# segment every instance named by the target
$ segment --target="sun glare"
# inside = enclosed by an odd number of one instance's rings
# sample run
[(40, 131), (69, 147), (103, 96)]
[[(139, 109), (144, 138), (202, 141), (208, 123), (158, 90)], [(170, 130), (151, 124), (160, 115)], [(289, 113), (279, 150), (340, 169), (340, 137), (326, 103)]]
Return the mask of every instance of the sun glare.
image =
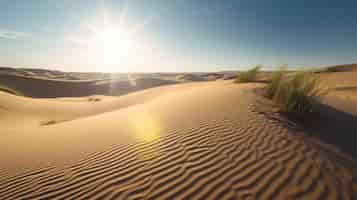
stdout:
[(111, 65), (120, 64), (125, 64), (125, 61), (132, 55), (132, 51), (133, 43), (127, 30), (116, 28), (105, 28), (104, 30), (100, 30), (94, 33), (92, 43), (95, 53), (99, 60), (100, 60), (105, 64)]
[[(143, 35), (142, 30), (148, 22), (148, 20), (143, 20), (138, 23), (130, 23), (123, 13), (119, 18), (107, 12), (103, 12), (90, 21), (82, 20), (81, 26), (79, 28), (77, 33), (71, 34), (69, 35), (68, 39), (78, 47), (80, 52), (80, 61), (96, 67), (95, 71), (105, 71), (109, 72), (126, 71), (130, 71), (129, 67), (134, 66), (139, 62), (145, 60), (144, 58), (152, 59), (150, 56), (152, 51), (152, 47)], [(141, 55), (141, 59), (137, 59), (140, 57)]]
[(150, 142), (160, 138), (161, 133), (162, 129), (161, 125), (158, 119), (159, 118), (154, 117), (154, 116), (147, 113), (138, 113), (140, 114), (134, 115), (134, 116), (130, 122), (129, 125), (132, 129), (132, 134), (137, 140), (142, 141)]

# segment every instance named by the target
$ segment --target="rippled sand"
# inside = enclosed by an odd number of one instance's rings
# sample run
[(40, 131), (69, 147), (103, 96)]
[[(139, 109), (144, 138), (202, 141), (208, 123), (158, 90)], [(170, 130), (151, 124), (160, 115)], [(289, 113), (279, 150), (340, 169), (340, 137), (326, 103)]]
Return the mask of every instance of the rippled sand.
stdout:
[(357, 199), (357, 162), (335, 148), (308, 138), (303, 129), (287, 123), (270, 118), (261, 112), (261, 106), (252, 90), (261, 85), (249, 84), (233, 84), (230, 80), (165, 86), (118, 97), (99, 97), (100, 101), (88, 101), (82, 98), (77, 99), (37, 100), (0, 93), (2, 123), (5, 131), (0, 142), (0, 199), (90, 199), (250, 199)]

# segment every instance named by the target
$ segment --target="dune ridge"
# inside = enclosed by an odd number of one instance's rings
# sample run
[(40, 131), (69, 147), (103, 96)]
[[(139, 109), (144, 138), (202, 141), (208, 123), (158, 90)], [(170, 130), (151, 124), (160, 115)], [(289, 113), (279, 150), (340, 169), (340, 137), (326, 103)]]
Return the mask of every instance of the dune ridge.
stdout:
[(145, 77), (141, 77), (130, 80), (127, 78), (112, 78), (95, 80), (97, 79), (70, 80), (52, 79), (37, 77), (29, 77), (20, 75), (8, 74), (0, 74), (0, 83), (12, 89), (21, 93), (26, 96), (37, 98), (71, 97), (80, 97), (94, 95), (110, 95), (115, 96), (150, 88), (164, 85), (175, 84), (179, 82), (172, 80), (166, 80), (158, 78)]
[[(142, 140), (117, 143), (104, 142), (102, 150), (91, 151), (85, 158), (79, 159), (74, 163), (63, 166), (53, 164), (15, 173), (5, 170), (0, 170), (0, 199), (90, 199), (251, 199), (357, 199), (357, 162), (336, 149), (312, 141), (306, 137), (303, 129), (293, 128), (266, 117), (258, 111), (259, 106), (252, 91), (257, 85), (237, 85), (230, 82), (219, 82), (217, 83), (201, 83), (189, 85), (164, 86), (172, 91), (148, 102), (108, 113), (81, 118), (49, 127), (45, 130), (56, 129), (61, 133), (76, 130), (68, 128), (83, 123), (88, 124), (96, 122), (100, 123), (114, 118), (123, 123), (116, 126), (102, 124), (124, 134), (124, 128), (128, 126), (124, 118), (134, 118), (133, 111), (148, 112), (154, 109), (160, 117), (163, 128), (159, 137), (149, 141)], [(117, 135), (111, 135), (104, 130), (92, 132), (88, 136), (95, 138), (111, 136), (110, 140), (116, 140)], [(84, 137), (81, 141), (74, 141), (74, 147), (83, 141)], [(91, 146), (94, 141), (85, 141)]]

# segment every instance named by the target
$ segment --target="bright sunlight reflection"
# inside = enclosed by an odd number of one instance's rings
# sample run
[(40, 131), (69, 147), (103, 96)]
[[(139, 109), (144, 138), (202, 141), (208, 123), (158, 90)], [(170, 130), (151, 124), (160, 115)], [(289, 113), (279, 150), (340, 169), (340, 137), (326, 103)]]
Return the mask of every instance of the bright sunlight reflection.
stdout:
[[(131, 129), (131, 136), (140, 142), (151, 142), (156, 140), (160, 138), (162, 134), (163, 129), (162, 124), (159, 119), (150, 113), (142, 112), (140, 112), (133, 115), (128, 124)], [(161, 151), (160, 149), (160, 145), (153, 145), (149, 148), (152, 150), (146, 152), (142, 152), (138, 151), (137, 158), (144, 160), (154, 158), (158, 156), (158, 153), (159, 155)]]
[(135, 115), (130, 123), (130, 127), (132, 128), (133, 136), (138, 140), (144, 141), (146, 142), (150, 142), (159, 138), (161, 133), (162, 127), (161, 127), (158, 119), (151, 115), (144, 113), (139, 114)]

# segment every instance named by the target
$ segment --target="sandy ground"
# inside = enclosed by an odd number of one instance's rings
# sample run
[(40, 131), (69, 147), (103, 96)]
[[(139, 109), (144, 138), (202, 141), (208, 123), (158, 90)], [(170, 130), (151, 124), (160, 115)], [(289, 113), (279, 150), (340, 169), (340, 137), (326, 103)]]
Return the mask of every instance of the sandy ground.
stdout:
[(41, 198), (76, 199), (100, 198), (113, 199), (357, 199), (357, 162), (343, 150), (310, 137), (310, 130), (283, 119), (264, 104), (265, 100), (259, 97), (253, 92), (261, 84), (234, 84), (230, 81), (214, 81), (210, 82), (188, 83), (158, 87), (117, 97), (98, 96), (77, 98), (33, 99), (0, 92), (1, 133), (0, 148), (0, 199), (37, 199)]
[(321, 77), (323, 81), (323, 84), (329, 87), (331, 96), (337, 96), (344, 99), (350, 100), (357, 101), (357, 69), (356, 71), (348, 72), (344, 72), (332, 73), (322, 74)]

